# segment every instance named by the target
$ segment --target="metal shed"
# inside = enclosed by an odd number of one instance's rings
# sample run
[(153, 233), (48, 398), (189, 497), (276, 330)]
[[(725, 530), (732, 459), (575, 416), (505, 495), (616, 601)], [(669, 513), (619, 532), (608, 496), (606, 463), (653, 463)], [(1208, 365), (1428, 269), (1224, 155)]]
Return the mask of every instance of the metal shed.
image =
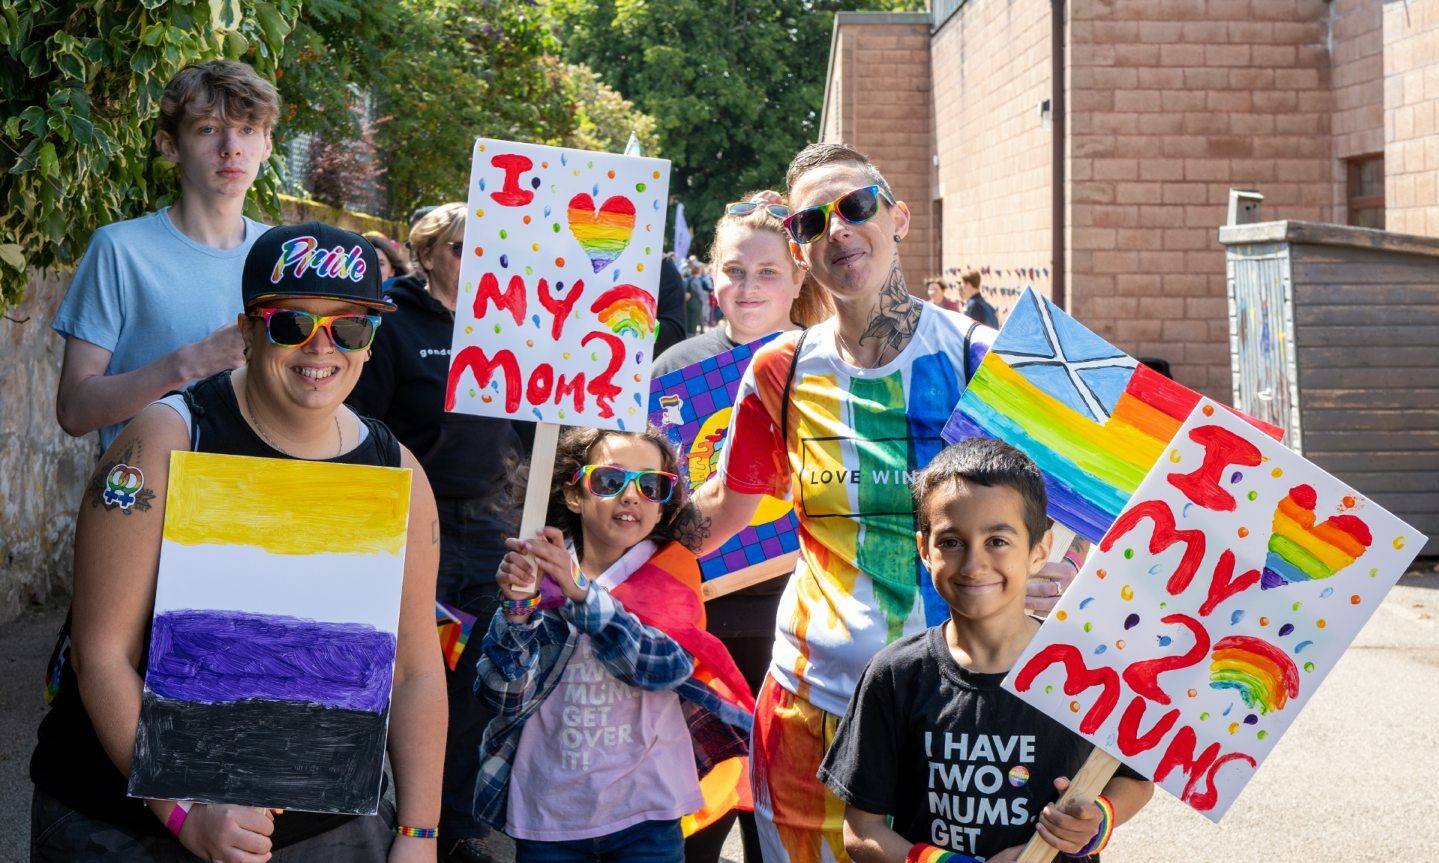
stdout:
[(1421, 555), (1439, 555), (1439, 239), (1353, 227), (1293, 221), (1221, 226), (1218, 240), (1225, 246), (1235, 407), (1284, 428), (1288, 445), (1432, 537)]

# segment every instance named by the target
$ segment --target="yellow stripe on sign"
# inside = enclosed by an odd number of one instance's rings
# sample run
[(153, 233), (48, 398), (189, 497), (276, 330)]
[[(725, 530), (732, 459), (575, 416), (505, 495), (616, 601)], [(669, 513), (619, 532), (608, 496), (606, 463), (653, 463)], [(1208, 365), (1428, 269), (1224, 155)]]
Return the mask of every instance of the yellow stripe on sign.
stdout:
[(164, 539), (186, 545), (240, 545), (257, 547), (274, 554), (305, 555), (320, 552), (399, 554), (406, 544), (411, 470), (357, 465), (260, 458), (176, 451), (171, 456)]

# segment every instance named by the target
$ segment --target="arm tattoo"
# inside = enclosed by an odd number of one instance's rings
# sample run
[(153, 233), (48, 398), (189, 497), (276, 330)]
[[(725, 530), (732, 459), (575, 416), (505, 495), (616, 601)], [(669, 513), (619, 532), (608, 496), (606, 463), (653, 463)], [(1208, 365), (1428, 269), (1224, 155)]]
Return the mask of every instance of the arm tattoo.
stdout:
[(439, 546), (441, 535), (440, 528), (438, 520), (432, 520), (432, 544)]
[(712, 533), (712, 519), (702, 513), (693, 501), (689, 501), (678, 513), (670, 531), (676, 540), (693, 552), (698, 553)]
[(129, 443), (118, 459), (102, 465), (92, 477), (87, 492), (92, 508), (102, 507), (107, 511), (120, 510), (123, 515), (130, 516), (136, 511), (149, 511), (156, 494), (153, 489), (146, 486), (143, 471), (134, 465), (138, 463), (143, 450), (143, 442), (136, 438)]
[(883, 361), (886, 348), (892, 349), (896, 355), (906, 346), (916, 331), (921, 315), (921, 304), (908, 292), (897, 254), (886, 283), (879, 295), (876, 315), (859, 339), (860, 345), (873, 336), (881, 341), (879, 360)]

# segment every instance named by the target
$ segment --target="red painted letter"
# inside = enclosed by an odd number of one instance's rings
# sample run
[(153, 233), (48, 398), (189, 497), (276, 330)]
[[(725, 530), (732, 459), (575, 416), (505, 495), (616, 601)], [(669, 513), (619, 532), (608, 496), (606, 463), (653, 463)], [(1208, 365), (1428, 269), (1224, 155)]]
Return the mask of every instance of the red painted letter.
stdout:
[(1203, 559), (1205, 548), (1205, 535), (1200, 529), (1177, 530), (1173, 515), (1167, 504), (1158, 500), (1149, 500), (1133, 506), (1120, 515), (1101, 542), (1100, 549), (1107, 552), (1116, 541), (1135, 527), (1142, 518), (1149, 518), (1155, 523), (1149, 544), (1149, 552), (1156, 554), (1178, 542), (1185, 542), (1186, 548), (1179, 565), (1167, 583), (1167, 590), (1174, 596), (1186, 590)]
[(1205, 448), (1205, 459), (1199, 468), (1188, 474), (1169, 473), (1167, 480), (1187, 496), (1193, 503), (1211, 510), (1226, 512), (1235, 510), (1237, 503), (1234, 497), (1218, 485), (1228, 465), (1256, 466), (1261, 463), (1261, 453), (1253, 443), (1222, 427), (1211, 425), (1192, 429), (1188, 436)]
[(488, 385), (496, 368), (500, 368), (504, 372), (505, 408), (508, 413), (514, 413), (520, 408), (520, 372), (514, 355), (509, 350), (500, 350), (493, 359), (486, 356), (483, 350), (476, 346), (469, 346), (460, 350), (455, 356), (449, 372), (445, 406), (447, 410), (453, 410), (455, 403), (455, 391), (463, 372), (468, 370), (473, 373), (479, 387)]
[(584, 290), (583, 280), (576, 280), (569, 294), (561, 299), (550, 294), (547, 281), (541, 278), (538, 287), (538, 297), (541, 305), (553, 315), (552, 326), (552, 337), (557, 340), (560, 338), (565, 322)]
[(532, 160), (522, 155), (514, 154), (503, 154), (492, 157), (491, 164), (505, 172), (504, 184), (500, 191), (491, 193), (491, 198), (501, 205), (508, 207), (519, 207), (527, 205), (532, 201), (534, 196), (532, 191), (519, 188), (519, 179), (521, 174), (531, 169), (533, 165)]
[(494, 302), (497, 307), (508, 310), (517, 325), (522, 325), (527, 307), (527, 299), (525, 286), (520, 276), (516, 275), (511, 277), (507, 289), (502, 295), (499, 291), (497, 277), (491, 273), (485, 273), (481, 278), (473, 304), (473, 314), (478, 319), (482, 319), (486, 313), (490, 301)]
[(1122, 677), (1133, 691), (1144, 697), (1164, 705), (1170, 704), (1170, 699), (1157, 683), (1158, 674), (1195, 665), (1204, 659), (1208, 652), (1211, 640), (1205, 628), (1196, 620), (1184, 614), (1172, 614), (1162, 618), (1161, 622), (1168, 624), (1177, 623), (1189, 629), (1195, 640), (1194, 646), (1182, 656), (1171, 656), (1137, 662), (1125, 669)]
[(623, 341), (618, 337), (608, 333), (598, 332), (590, 332), (582, 340), (580, 345), (584, 346), (594, 339), (600, 339), (611, 349), (611, 355), (609, 363), (605, 370), (591, 381), (588, 387), (588, 392), (595, 397), (601, 419), (613, 416), (613, 398), (622, 392), (621, 388), (613, 384), (611, 379), (619, 370), (627, 353)]
[(1075, 695), (1094, 686), (1102, 686), (1102, 692), (1081, 723), (1080, 730), (1086, 734), (1092, 734), (1107, 718), (1117, 703), (1119, 692), (1119, 677), (1113, 669), (1106, 667), (1094, 669), (1088, 668), (1079, 650), (1072, 645), (1060, 644), (1051, 644), (1040, 651), (1030, 660), (1015, 679), (1015, 686), (1018, 691), (1027, 691), (1037, 676), (1057, 661), (1064, 665), (1066, 676), (1063, 691), (1068, 695)]

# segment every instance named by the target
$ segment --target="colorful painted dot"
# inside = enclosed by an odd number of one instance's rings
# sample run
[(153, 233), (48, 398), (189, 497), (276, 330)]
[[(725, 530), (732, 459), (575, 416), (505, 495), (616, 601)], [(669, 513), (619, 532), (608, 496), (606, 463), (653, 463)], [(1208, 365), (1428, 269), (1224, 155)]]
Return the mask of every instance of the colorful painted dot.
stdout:
[(485, 144), (481, 144), (479, 145), (479, 149), (482, 153), (483, 152), (487, 149)]
[(1067, 620), (1068, 616), (1066, 611), (1061, 610), (1056, 613), (1056, 617), (1059, 621), (1063, 621)]
[(1094, 651), (1093, 651), (1095, 655), (1101, 655), (1106, 652), (1108, 646), (1104, 644), (1100, 644), (1095, 647)]
[(637, 272), (644, 272), (644, 264), (639, 262), (636, 266)]
[(1326, 619), (1321, 618), (1316, 621), (1316, 627), (1320, 629), (1326, 628), (1327, 624)]
[(1266, 627), (1269, 622), (1269, 618), (1266, 616), (1261, 616), (1259, 619), (1259, 623), (1261, 627)]
[(565, 412), (562, 408), (558, 412), (558, 416), (561, 420), (565, 418)]
[(1259, 740), (1265, 739), (1268, 735), (1268, 730), (1259, 730), (1255, 737)]
[(1279, 637), (1284, 637), (1292, 633), (1294, 629), (1293, 625), (1289, 623), (1285, 623), (1278, 631)]
[(527, 265), (525, 268), (525, 272), (527, 276), (533, 276), (533, 268)]
[(466, 325), (465, 330), (466, 334), (473, 334), (473, 326), (469, 325)]
[(501, 327), (499, 324), (495, 324), (497, 325), (494, 325), (494, 332), (498, 335), (501, 331)]
[(1045, 685), (1045, 694), (1051, 694), (1053, 690), (1053, 685)]
[(476, 392), (473, 388), (469, 388), (469, 394), (471, 398), (475, 397), (476, 393)]
[(1298, 611), (1301, 607), (1303, 602), (1295, 601), (1292, 605), (1292, 611)]
[(1345, 509), (1349, 509), (1355, 507), (1357, 502), (1355, 498), (1351, 496), (1345, 496), (1342, 500), (1342, 505)]
[(1080, 709), (1079, 701), (1075, 700), (1071, 701), (1069, 707), (1072, 712), (1078, 713)]
[(532, 347), (535, 345), (534, 344), (533, 340), (526, 340), (526, 346), (528, 347)]
[(559, 223), (553, 223), (552, 226), (552, 231), (558, 234), (561, 230)]
[(1230, 480), (1231, 484), (1235, 484), (1241, 481), (1243, 477), (1242, 472), (1236, 471), (1231, 475)]
[(1249, 535), (1249, 531), (1247, 527), (1242, 526), (1238, 529), (1237, 533), (1240, 538), (1244, 538)]
[(1086, 621), (1083, 626), (1083, 630), (1087, 633), (1092, 631), (1093, 626), (1092, 622)]
[(1396, 537), (1393, 542), (1393, 547), (1397, 550), (1402, 550), (1405, 545), (1405, 537)]
[(1377, 567), (1375, 568), (1371, 568), (1368, 575), (1372, 578), (1377, 577), (1378, 571)]
[(1314, 662), (1306, 662), (1302, 668), (1307, 672), (1313, 672), (1315, 668)]
[(1271, 476), (1275, 478), (1282, 477), (1283, 473), (1282, 469), (1276, 466), (1271, 472)]
[(646, 189), (646, 184), (642, 182), (637, 183), (635, 187), (637, 192), (644, 192)]
[(481, 208), (477, 208), (476, 213), (476, 218), (483, 218), (484, 214), (484, 210)]
[(1157, 642), (1160, 647), (1167, 647), (1172, 642), (1172, 638), (1168, 636), (1157, 636)]
[(651, 254), (651, 247), (646, 246), (644, 251), (645, 251), (646, 256), (647, 255)]
[(639, 374), (635, 374), (633, 377), (636, 382), (637, 382), (641, 381), (641, 377)]
[(1258, 720), (1258, 716), (1254, 714), (1247, 714), (1243, 720), (1244, 724), (1252, 725), (1257, 724)]
[(1251, 502), (1257, 500), (1258, 494), (1256, 491), (1251, 491), (1246, 495)]
[(1099, 568), (1096, 572), (1097, 577), (1101, 580), (1107, 577), (1107, 572), (1104, 568)]
[(1231, 615), (1231, 625), (1236, 625), (1245, 617), (1245, 611), (1241, 609), (1239, 610), (1235, 610)]
[(1126, 644), (1125, 640), (1121, 639), (1115, 643), (1116, 649), (1121, 650), (1125, 649)]
[(1200, 720), (1207, 720), (1210, 715), (1207, 711), (1203, 712), (1199, 715)]
[(1128, 601), (1133, 599), (1134, 595), (1134, 591), (1130, 585), (1124, 585), (1121, 590), (1120, 595), (1123, 600)]
[(475, 246), (474, 252), (477, 257), (483, 257), (483, 248), (479, 246)]
[(1197, 696), (1197, 690), (1192, 688), (1187, 690), (1188, 697), (1193, 698)]
[(532, 243), (531, 245), (532, 251), (536, 252), (540, 249), (537, 243)]
[(507, 239), (508, 234), (506, 229), (501, 229), (499, 232), (499, 237), (502, 239)]
[(1181, 458), (1179, 451), (1176, 449), (1170, 451), (1169, 456), (1170, 461), (1176, 464), (1180, 462)]
[(1128, 630), (1131, 629), (1140, 622), (1140, 615), (1132, 613), (1126, 617), (1124, 624), (1124, 629)]
[(565, 266), (565, 259), (562, 257), (556, 257), (555, 262), (556, 266), (561, 268)]
[(509, 261), (507, 254), (502, 254), (499, 259), (502, 268), (507, 268)]
[(1350, 600), (1351, 605), (1357, 605), (1361, 604), (1361, 596), (1357, 595), (1351, 595)]
[(607, 177), (610, 179), (615, 179), (615, 171), (610, 169), (607, 173)]
[(1320, 598), (1326, 598), (1332, 595), (1334, 591), (1332, 587), (1325, 587), (1320, 594)]
[(524, 215), (522, 219), (523, 223), (527, 225), (531, 223), (532, 219), (530, 215)]
[(1206, 416), (1212, 416), (1214, 412), (1214, 409), (1212, 405), (1205, 405), (1202, 409), (1202, 413)]
[(541, 184), (541, 181), (539, 177), (533, 177), (530, 182), (533, 189), (538, 189)]
[(1132, 559), (1134, 556), (1134, 551), (1131, 547), (1131, 549), (1125, 549), (1123, 556), (1127, 559)]
[(1235, 734), (1240, 726), (1240, 723), (1235, 722), (1229, 725), (1228, 730), (1231, 735)]

